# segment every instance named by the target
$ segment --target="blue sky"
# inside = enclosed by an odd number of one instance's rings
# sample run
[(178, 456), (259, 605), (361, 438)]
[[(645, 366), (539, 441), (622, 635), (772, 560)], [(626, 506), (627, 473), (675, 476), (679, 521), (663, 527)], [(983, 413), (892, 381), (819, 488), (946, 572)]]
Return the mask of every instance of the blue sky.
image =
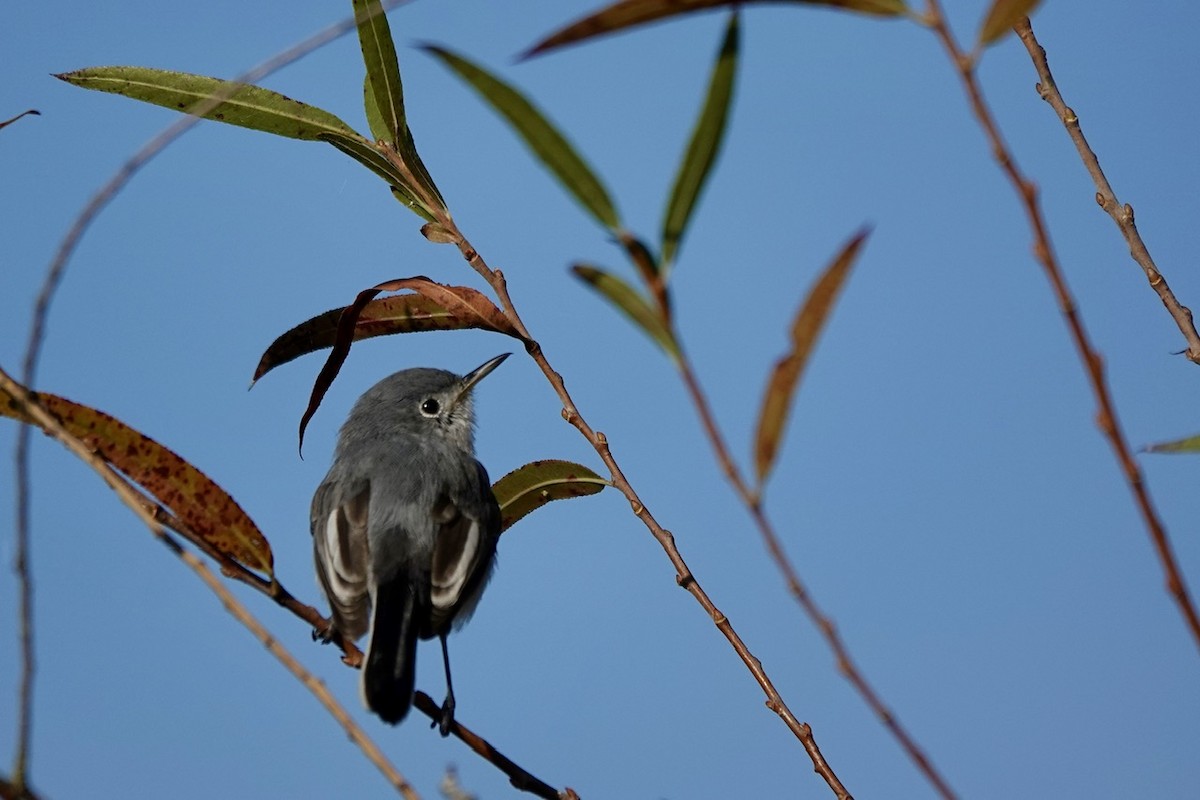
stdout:
[[(727, 142), (672, 276), (679, 326), (736, 454), (746, 465), (766, 373), (785, 349), (790, 319), (820, 268), (864, 222), (875, 227), (805, 379), (766, 504), (802, 577), (843, 634), (862, 670), (957, 791), (972, 798), (1192, 796), (1199, 780), (1197, 658), (1110, 450), (1094, 426), (1094, 404), (1012, 193), (993, 163), (936, 39), (913, 24), (770, 3), (744, 13), (742, 64)], [(526, 90), (566, 131), (604, 178), (630, 228), (653, 240), (724, 23), (719, 13), (663, 24), (514, 66), (513, 56), (593, 3), (536, 1), (520, 5), (415, 2), (392, 14), (415, 139), (462, 229), (491, 265), (503, 269), (522, 315), (646, 501), (856, 797), (920, 798), (933, 792), (838, 673), (829, 650), (795, 605), (715, 464), (677, 377), (657, 348), (570, 277), (566, 266), (580, 260), (626, 270), (619, 252), (475, 97), (412, 43), (432, 40), (469, 54)], [(304, 357), (245, 389), (260, 352), (282, 331), (382, 280), (418, 274), (484, 288), (451, 249), (428, 244), (378, 180), (331, 148), (205, 123), (148, 165), (86, 235), (54, 306), (38, 387), (106, 410), (178, 451), (233, 493), (271, 540), (281, 581), (314, 604), (307, 512), (351, 402), (383, 374), (418, 364), (465, 371), (513, 345), (476, 331), (383, 338), (356, 347), (296, 457), (295, 429), (321, 357)], [(675, 582), (671, 564), (615, 491), (538, 511), (502, 538), (499, 568), (473, 621), (451, 641), (460, 718), (545, 781), (596, 797), (831, 796), (723, 638)], [(33, 783), (49, 797), (383, 797), (389, 788), (323, 711), (89, 472), (56, 444), (36, 436), (33, 464), (38, 657)], [(0, 118), (34, 106), (43, 113), (0, 132), (3, 201), (0, 365), (16, 370), (43, 270), (74, 215), (123, 160), (174, 118), (168, 111), (64, 85), (48, 75), (92, 65), (135, 64), (231, 77), (347, 13), (350, 4), (216, 3), (193, 5), (128, 2), (69, 9), (7, 4), (0, 13)], [(1060, 85), (1173, 288), (1184, 303), (1199, 304), (1194, 36), (1200, 12), (1184, 3), (1147, 12), (1109, 0), (1087, 4), (1047, 3), (1034, 21)], [(1184, 343), (1105, 214), (1063, 128), (1033, 90), (1036, 74), (1017, 40), (989, 49), (979, 75), (1019, 161), (1041, 188), (1054, 242), (1094, 342), (1104, 355), (1121, 420), (1134, 446), (1200, 432), (1196, 366), (1175, 355)], [(443, 740), (416, 718), (392, 730), (359, 709), (355, 675), (293, 618), (240, 588), (236, 593), (341, 698), (426, 798), (449, 763), (481, 797), (510, 796), (504, 777), (453, 740)], [(530, 360), (513, 357), (480, 387), (478, 452), (494, 477), (535, 458), (566, 458), (601, 467)], [(266, 86), (330, 110), (361, 129), (361, 60), (352, 35), (268, 79)], [(1185, 457), (1138, 456), (1194, 591), (1200, 583), (1198, 461)], [(0, 759), (12, 753), (17, 672), (14, 580), (1, 577)], [(422, 648), (417, 686), (442, 697), (438, 647)], [(954, 27), (969, 39), (987, 3), (951, 3)], [(14, 504), (10, 467), (2, 470), (0, 509)], [(0, 450), (11, 452), (16, 427), (0, 422)], [(11, 522), (4, 522), (0, 557), (12, 561)]]

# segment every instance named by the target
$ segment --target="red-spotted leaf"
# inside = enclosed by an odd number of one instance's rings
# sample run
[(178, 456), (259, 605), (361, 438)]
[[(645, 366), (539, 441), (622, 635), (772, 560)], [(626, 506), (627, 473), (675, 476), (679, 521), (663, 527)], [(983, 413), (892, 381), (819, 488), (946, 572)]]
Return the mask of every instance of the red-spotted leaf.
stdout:
[(1028, 15), (1039, 4), (1040, 0), (994, 0), (981, 26), (978, 37), (979, 46), (987, 45), (996, 41), (1011, 30), (1014, 25), (1023, 17)]
[[(360, 292), (352, 304), (340, 310), (331, 351), (315, 381), (310, 400), (299, 425), (299, 446), (302, 452), (304, 432), (349, 353), (353, 340), (366, 337), (356, 335), (358, 323), (365, 309), (379, 293), (393, 291), (412, 291), (451, 315), (453, 325), (437, 325), (435, 329), (475, 328), (497, 332), (525, 341), (505, 315), (486, 297), (476, 290), (466, 287), (439, 284), (422, 275), (389, 281)], [(399, 328), (388, 332), (396, 333), (408, 332), (407, 323), (399, 323)]]
[[(528, 50), (521, 58), (526, 58), (594, 37), (624, 30), (664, 18), (727, 6), (742, 6), (751, 4), (746, 0), (620, 0), (559, 30)], [(885, 16), (900, 16), (909, 12), (904, 0), (770, 0), (775, 3), (786, 2), (807, 5), (830, 6), (872, 15)]]
[(810, 291), (796, 317), (791, 328), (791, 350), (777, 362), (770, 377), (760, 413), (755, 442), (755, 461), (758, 484), (760, 491), (775, 461), (790, 410), (795, 391), (805, 367), (847, 276), (868, 233), (864, 230), (853, 237), (828, 267)]
[(540, 460), (526, 464), (507, 474), (494, 483), (493, 490), (501, 509), (502, 519), (502, 530), (506, 530), (519, 520), (538, 508), (552, 501), (595, 494), (611, 483), (582, 465), (562, 460)]
[[(233, 498), (199, 470), (169, 449), (105, 413), (54, 395), (34, 394), (38, 403), (60, 421), (68, 432), (85, 443), (152, 496), (205, 542), (224, 555), (248, 568), (270, 576), (273, 572), (273, 556), (268, 542), (255, 524)], [(35, 424), (14, 397), (0, 389), (0, 414), (30, 424)]]

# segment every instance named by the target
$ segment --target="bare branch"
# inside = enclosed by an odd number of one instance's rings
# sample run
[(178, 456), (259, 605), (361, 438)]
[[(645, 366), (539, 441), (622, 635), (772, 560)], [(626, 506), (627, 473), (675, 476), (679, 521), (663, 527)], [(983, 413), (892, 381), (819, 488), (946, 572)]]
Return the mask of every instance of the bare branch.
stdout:
[(1039, 94), (1054, 110), (1067, 131), (1096, 187), (1095, 199), (1102, 209), (1111, 217), (1127, 243), (1132, 258), (1143, 270), (1150, 285), (1159, 296), (1163, 304), (1177, 324), (1187, 343), (1186, 357), (1193, 362), (1200, 364), (1200, 336), (1194, 324), (1192, 312), (1177, 299), (1150, 254), (1136, 227), (1133, 208), (1119, 201), (1100, 165), (1098, 158), (1088, 143), (1075, 111), (1066, 104), (1053, 77), (1048, 64), (1046, 52), (1037, 41), (1029, 20), (1026, 16), (1015, 25), (1015, 30), (1029, 53), (1040, 79), (1036, 87)]
[(838, 668), (897, 741), (908, 756), (940, 795), (948, 800), (957, 796), (916, 742), (857, 667), (833, 620), (822, 611), (801, 580), (761, 502), (761, 498), (750, 487), (733, 459), (689, 358), (685, 352), (680, 360), (680, 373), (722, 471), (751, 516), (771, 557), (784, 577), (789, 590), (806, 615), (825, 639), (836, 659)]
[(1170, 540), (1151, 499), (1140, 469), (1134, 458), (1118, 419), (1105, 376), (1102, 358), (1092, 345), (1052, 246), (1036, 186), (1019, 169), (983, 96), (975, 75), (974, 62), (959, 46), (946, 22), (939, 0), (927, 0), (926, 21), (942, 43), (959, 76), (973, 112), (988, 140), (995, 159), (1011, 183), (1023, 206), (1033, 237), (1033, 251), (1052, 287), (1098, 405), (1097, 424), (1110, 443), (1161, 562), (1168, 591), (1178, 606), (1196, 642), (1200, 648), (1200, 619), (1175, 558)]

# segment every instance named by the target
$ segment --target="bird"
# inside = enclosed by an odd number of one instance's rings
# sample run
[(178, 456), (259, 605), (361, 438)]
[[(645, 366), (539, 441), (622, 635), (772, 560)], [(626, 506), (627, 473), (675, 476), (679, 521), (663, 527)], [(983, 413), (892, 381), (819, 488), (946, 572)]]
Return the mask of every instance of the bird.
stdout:
[(473, 388), (511, 354), (505, 352), (462, 376), (441, 369), (409, 368), (380, 380), (357, 400), (339, 432), (331, 467), (313, 495), (310, 518), (317, 580), (331, 607), (330, 625), (319, 636), (327, 642), (339, 636), (352, 641), (368, 636), (360, 681), (360, 693), (365, 706), (385, 722), (395, 726), (405, 718), (413, 702), (417, 639), (440, 638), (447, 691), (437, 726), (444, 737), (452, 730), (455, 706), (446, 635), (470, 618), (493, 571), (502, 515), (485, 468), (474, 456)]

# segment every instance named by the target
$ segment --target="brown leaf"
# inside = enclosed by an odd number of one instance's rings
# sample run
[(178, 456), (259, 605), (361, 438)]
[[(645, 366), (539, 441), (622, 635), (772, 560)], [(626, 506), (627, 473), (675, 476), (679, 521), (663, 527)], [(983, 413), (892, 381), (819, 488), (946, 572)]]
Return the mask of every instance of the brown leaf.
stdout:
[[(304, 432), (348, 355), (353, 341), (364, 337), (356, 335), (359, 320), (364, 310), (377, 295), (386, 291), (410, 290), (443, 309), (453, 317), (454, 323), (450, 328), (475, 328), (497, 332), (525, 341), (505, 315), (483, 294), (468, 287), (442, 285), (422, 276), (389, 281), (360, 292), (353, 303), (340, 311), (334, 340), (330, 354), (315, 380), (309, 403), (299, 424), (299, 447), (302, 452)], [(404, 332), (402, 329), (388, 332)]]
[[(269, 575), (273, 574), (273, 556), (268, 542), (255, 524), (231, 496), (194, 466), (169, 449), (104, 412), (49, 394), (33, 394), (38, 403), (57, 418), (72, 435), (88, 444), (103, 458), (148, 492), (204, 541), (229, 558), (251, 569)], [(16, 399), (0, 389), (0, 414), (32, 424)]]
[[(738, 0), (620, 0), (567, 26), (541, 41), (520, 57), (526, 58), (593, 37), (619, 31), (668, 17), (726, 6), (739, 6), (749, 4)], [(879, 16), (899, 16), (908, 12), (904, 0), (787, 0), (793, 3), (837, 7)]]
[(842, 286), (869, 231), (864, 229), (852, 238), (828, 267), (810, 291), (796, 317), (791, 330), (792, 350), (776, 363), (769, 380), (760, 415), (755, 441), (755, 459), (758, 485), (760, 490), (774, 463), (790, 409), (792, 398), (804, 369)]
[[(419, 294), (405, 294), (371, 300), (362, 308), (353, 331), (353, 341), (392, 334), (441, 330), (454, 330), (481, 326), (467, 325), (444, 307)], [(344, 307), (331, 310), (303, 322), (278, 337), (264, 352), (254, 373), (254, 382), (273, 369), (299, 357), (334, 345)]]

